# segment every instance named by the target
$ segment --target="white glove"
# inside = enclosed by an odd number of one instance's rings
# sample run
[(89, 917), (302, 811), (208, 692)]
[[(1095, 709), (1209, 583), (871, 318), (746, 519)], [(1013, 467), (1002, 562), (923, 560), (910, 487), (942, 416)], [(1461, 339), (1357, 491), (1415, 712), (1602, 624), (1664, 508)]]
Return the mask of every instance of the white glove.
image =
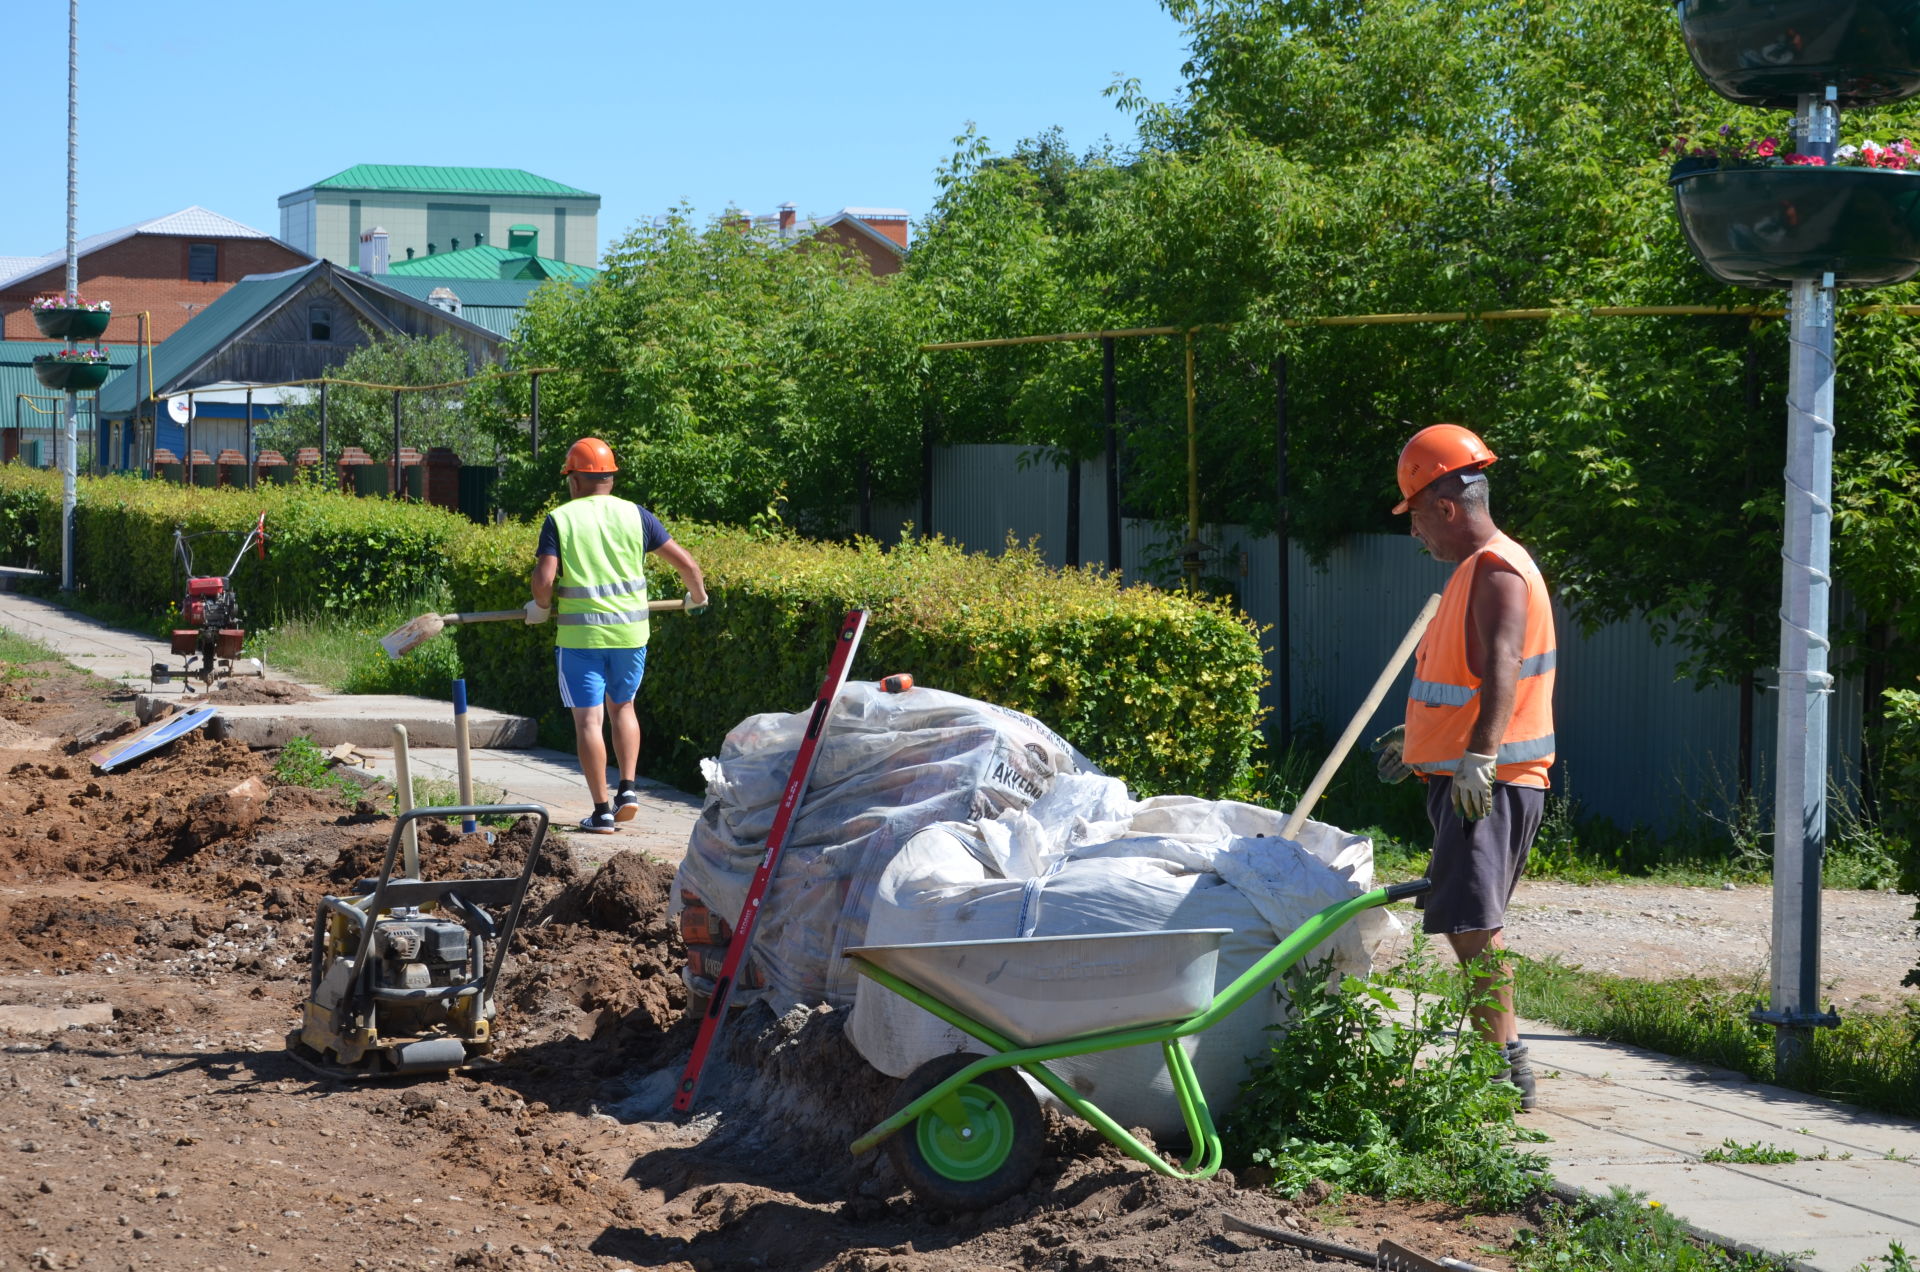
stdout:
[(1497, 756), (1470, 752), (1466, 752), (1457, 764), (1451, 787), (1451, 802), (1456, 812), (1466, 821), (1485, 819), (1490, 815), (1492, 806), (1492, 791), (1497, 765)]
[(688, 592), (685, 598), (685, 613), (691, 616), (697, 616), (707, 612), (710, 604), (710, 599), (704, 589), (696, 592)]
[(540, 605), (537, 600), (529, 600), (524, 607), (526, 616), (524, 621), (529, 625), (539, 625), (547, 622), (550, 616), (550, 611), (547, 607)]
[(1404, 725), (1397, 725), (1374, 740), (1370, 748), (1375, 756), (1377, 774), (1383, 783), (1396, 784), (1412, 776), (1415, 771), (1404, 759)]

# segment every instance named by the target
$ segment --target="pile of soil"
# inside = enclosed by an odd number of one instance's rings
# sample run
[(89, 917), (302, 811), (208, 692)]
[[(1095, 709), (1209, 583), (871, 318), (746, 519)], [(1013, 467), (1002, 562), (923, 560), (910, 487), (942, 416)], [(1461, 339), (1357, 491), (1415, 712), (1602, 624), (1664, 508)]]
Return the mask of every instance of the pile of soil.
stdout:
[[(671, 867), (625, 852), (588, 874), (558, 839), (548, 841), (501, 977), (493, 1068), (356, 1085), (318, 1078), (289, 1059), (282, 1044), (306, 993), (311, 924), (318, 899), (379, 871), (392, 829), (376, 793), (351, 805), (336, 794), (274, 784), (270, 755), (195, 733), (115, 774), (96, 775), (80, 754), (83, 738), (127, 725), (128, 704), (106, 683), (59, 671), (0, 701), (0, 718), (24, 731), (0, 749), (0, 983), (0, 1197), (0, 1266), (501, 1269), (836, 1269), (844, 1272), (1305, 1266), (1311, 1256), (1222, 1229), (1222, 1213), (1371, 1247), (1383, 1235), (1425, 1252), (1497, 1267), (1516, 1218), (1471, 1219), (1436, 1208), (1343, 1202), (1344, 1228), (1309, 1201), (1296, 1205), (1228, 1176), (1188, 1184), (1151, 1176), (1082, 1124), (1053, 1119), (1046, 1162), (1027, 1191), (983, 1214), (945, 1214), (914, 1199), (882, 1153), (854, 1159), (846, 1144), (884, 1114), (894, 1086), (858, 1058), (835, 1011), (738, 1012), (708, 1070), (698, 1118), (679, 1120), (668, 1109), (694, 1033), (677, 969), (686, 955), (666, 914)], [(527, 821), (487, 837), (429, 825), (420, 846), (430, 877), (517, 875), (532, 845)]]
[(230, 677), (219, 681), (188, 705), (196, 705), (201, 703), (238, 705), (253, 704), (294, 704), (315, 701), (315, 695), (304, 686), (294, 682), (268, 679), (255, 679), (248, 677)]

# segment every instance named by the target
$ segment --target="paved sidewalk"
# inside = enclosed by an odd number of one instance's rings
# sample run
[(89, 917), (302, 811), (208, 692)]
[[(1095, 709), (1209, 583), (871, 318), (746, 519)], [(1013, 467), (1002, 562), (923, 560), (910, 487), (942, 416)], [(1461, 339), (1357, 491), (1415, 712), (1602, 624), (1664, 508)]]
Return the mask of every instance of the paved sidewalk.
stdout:
[[(1540, 1147), (1560, 1184), (1604, 1198), (1615, 1185), (1646, 1193), (1707, 1238), (1731, 1247), (1767, 1251), (1819, 1272), (1850, 1272), (1897, 1240), (1912, 1254), (1920, 1253), (1920, 1124), (1748, 1080), (1736, 1072), (1693, 1065), (1642, 1049), (1575, 1036), (1550, 1025), (1521, 1022), (1540, 1081), (1540, 1107), (1521, 1121), (1553, 1137)], [(1702, 1162), (1702, 1155), (1728, 1141), (1794, 1150), (1802, 1160), (1770, 1165)]]
[[(151, 663), (166, 659), (165, 643), (87, 618), (46, 600), (0, 590), (0, 627), (48, 644), (75, 667), (147, 692)], [(341, 695), (319, 686), (300, 682), (319, 701), (282, 707), (256, 705), (224, 709), (261, 727), (257, 738), (238, 728), (235, 734), (255, 743), (280, 740), (262, 717), (281, 715), (290, 726), (305, 721), (310, 735), (322, 734), (313, 724), (323, 718), (359, 717), (369, 730), (364, 750), (375, 759), (374, 770), (391, 778), (391, 719), (408, 722), (410, 738), (423, 735), (417, 716), (443, 724), (450, 739), (452, 714), (450, 703), (385, 695)], [(573, 829), (592, 807), (575, 757), (553, 750), (473, 748), (470, 752), (477, 786), (502, 791), (509, 802), (535, 802), (547, 806), (556, 828)], [(700, 798), (642, 778), (640, 813), (613, 835), (573, 834), (574, 851), (592, 865), (623, 849), (638, 849), (674, 864), (680, 860), (701, 807)], [(454, 783), (457, 773), (453, 748), (413, 745), (409, 753), (414, 775)]]
[[(503, 792), (507, 802), (535, 802), (547, 807), (556, 829), (573, 829), (593, 808), (575, 756), (538, 747), (530, 750), (473, 750), (471, 754), (476, 793), (485, 795), (489, 788)], [(684, 857), (692, 827), (703, 807), (700, 798), (644, 778), (639, 780), (640, 811), (613, 835), (573, 833), (568, 840), (581, 863), (596, 866), (617, 851), (637, 850), (674, 865)], [(454, 749), (409, 747), (409, 761), (413, 776), (454, 785), (458, 776)], [(371, 752), (373, 771), (391, 779), (394, 773), (391, 749)], [(617, 784), (617, 773), (609, 768), (609, 785)]]

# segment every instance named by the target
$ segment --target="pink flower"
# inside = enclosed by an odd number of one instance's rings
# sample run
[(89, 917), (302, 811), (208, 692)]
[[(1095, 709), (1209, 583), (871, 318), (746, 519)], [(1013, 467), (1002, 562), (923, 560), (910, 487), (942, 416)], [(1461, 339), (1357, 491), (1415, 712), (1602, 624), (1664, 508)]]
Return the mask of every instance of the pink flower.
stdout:
[(1825, 160), (1818, 156), (1798, 154), (1793, 154), (1785, 157), (1785, 162), (1791, 166), (1825, 166)]
[(1769, 137), (1756, 144), (1755, 152), (1759, 157), (1766, 158), (1772, 157), (1777, 153), (1778, 143), (1776, 138)]

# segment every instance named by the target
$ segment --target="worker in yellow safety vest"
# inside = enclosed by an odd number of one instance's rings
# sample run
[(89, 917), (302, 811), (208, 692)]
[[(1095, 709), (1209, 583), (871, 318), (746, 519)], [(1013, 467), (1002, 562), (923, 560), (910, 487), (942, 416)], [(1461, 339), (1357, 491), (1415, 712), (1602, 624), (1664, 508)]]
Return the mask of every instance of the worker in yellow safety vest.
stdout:
[[(562, 470), (571, 498), (547, 516), (540, 533), (526, 611), (528, 624), (557, 622), (556, 657), (561, 700), (572, 712), (578, 756), (595, 808), (580, 824), (582, 831), (610, 834), (637, 814), (639, 801), (635, 786), (641, 734), (634, 701), (644, 675), (650, 625), (643, 557), (655, 551), (677, 572), (685, 588), (688, 614), (704, 613), (708, 604), (701, 568), (691, 554), (673, 540), (654, 513), (611, 492), (618, 469), (609, 445), (589, 436), (570, 446)], [(610, 727), (619, 776), (617, 789), (609, 795), (603, 721)]]
[(1497, 458), (1477, 434), (1445, 422), (1421, 430), (1405, 445), (1396, 468), (1402, 499), (1393, 512), (1411, 514), (1411, 533), (1435, 560), (1455, 566), (1417, 651), (1405, 722), (1375, 741), (1381, 779), (1394, 783), (1419, 773), (1427, 781), (1427, 811), (1435, 834), (1428, 874), (1435, 886), (1422, 900), (1424, 931), (1447, 938), (1473, 984), (1478, 1032), (1506, 1050), (1500, 1079), (1518, 1088), (1523, 1110), (1535, 1106), (1535, 1076), (1513, 1012), (1511, 970), (1502, 958), (1504, 916), (1542, 820), (1555, 745), (1552, 706), (1557, 654), (1551, 603), (1542, 575), (1526, 550), (1498, 529), (1490, 514), (1486, 470)]

